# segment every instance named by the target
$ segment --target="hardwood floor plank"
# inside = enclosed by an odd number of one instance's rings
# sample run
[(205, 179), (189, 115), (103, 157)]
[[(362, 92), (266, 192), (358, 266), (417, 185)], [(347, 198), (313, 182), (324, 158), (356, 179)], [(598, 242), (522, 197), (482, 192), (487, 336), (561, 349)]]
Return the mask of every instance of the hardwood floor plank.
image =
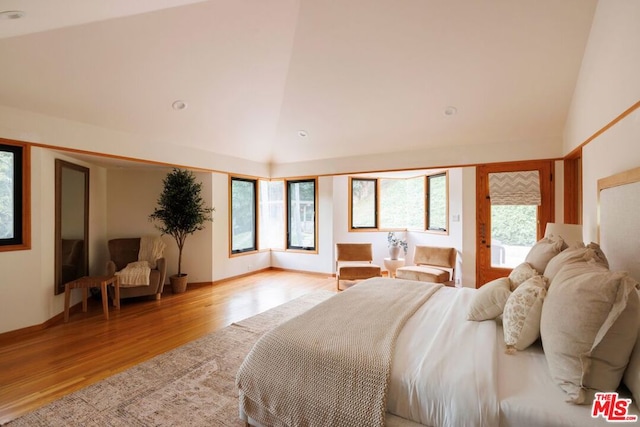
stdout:
[(267, 270), (208, 286), (198, 286), (182, 294), (164, 293), (161, 300), (147, 299), (123, 300), (119, 312), (110, 307), (110, 320), (104, 320), (101, 303), (94, 300), (89, 301), (88, 311), (72, 313), (68, 323), (58, 323), (41, 330), (30, 330), (23, 335), (0, 341), (0, 424), (33, 410), (67, 394), (94, 383), (153, 357), (187, 343), (232, 323), (254, 315), (316, 290), (335, 291), (335, 279), (324, 275), (276, 270)]

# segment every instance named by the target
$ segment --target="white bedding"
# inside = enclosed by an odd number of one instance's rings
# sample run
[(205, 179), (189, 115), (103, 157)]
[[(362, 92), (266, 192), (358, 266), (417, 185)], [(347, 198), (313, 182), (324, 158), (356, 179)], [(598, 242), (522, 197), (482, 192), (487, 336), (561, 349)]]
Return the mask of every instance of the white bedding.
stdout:
[[(564, 402), (568, 396), (552, 381), (540, 341), (523, 351), (510, 356), (504, 353), (504, 343), (501, 325), (498, 330), (498, 343), (499, 347), (498, 356), (498, 383), (501, 413), (501, 426), (508, 427), (564, 426), (568, 427), (597, 426), (612, 425), (600, 417), (595, 419), (591, 417), (591, 405), (576, 405)], [(630, 410), (631, 414), (638, 414), (637, 408), (634, 404)]]
[[(425, 426), (450, 427), (479, 427), (598, 426), (611, 425), (602, 418), (591, 419), (591, 405), (574, 405), (565, 402), (566, 395), (551, 379), (540, 343), (513, 355), (506, 355), (501, 325), (495, 321), (474, 322), (466, 320), (469, 304), (477, 290), (442, 287), (409, 318), (398, 337), (392, 361), (387, 400), (387, 427), (409, 427), (418, 423)], [(640, 415), (635, 403), (630, 410), (631, 414)], [(252, 420), (252, 425), (260, 426)]]
[(398, 338), (392, 364), (387, 411), (391, 413), (429, 426), (452, 427), (464, 427), (497, 426), (499, 422), (499, 413), (496, 365), (496, 322), (472, 322), (466, 320), (468, 304), (476, 290), (469, 289), (442, 288), (408, 320)]
[[(541, 344), (538, 342), (526, 350), (512, 355), (506, 355), (502, 327), (495, 321), (474, 322), (465, 320), (469, 303), (476, 289), (457, 289), (444, 287), (432, 296), (407, 322), (396, 343), (389, 387), (388, 412), (427, 426), (486, 426), (519, 427), (560, 426), (573, 427), (611, 425), (602, 418), (591, 418), (591, 405), (575, 405), (565, 402), (567, 396), (551, 379)], [(639, 414), (638, 408), (633, 404), (630, 414)]]

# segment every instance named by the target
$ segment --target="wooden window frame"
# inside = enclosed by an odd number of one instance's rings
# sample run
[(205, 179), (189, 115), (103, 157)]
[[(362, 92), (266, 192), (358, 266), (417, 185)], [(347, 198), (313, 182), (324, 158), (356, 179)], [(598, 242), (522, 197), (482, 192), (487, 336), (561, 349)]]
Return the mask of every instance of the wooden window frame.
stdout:
[[(349, 225), (349, 231), (378, 231), (379, 227), (378, 225), (379, 223), (378, 213), (379, 209), (378, 202), (379, 204), (379, 192), (378, 178), (349, 177), (349, 201), (348, 205)], [(374, 182), (374, 199), (375, 197), (374, 206), (374, 225), (371, 227), (367, 226), (355, 227), (353, 225), (353, 180), (364, 181), (370, 181)]]
[[(448, 235), (450, 227), (449, 226), (449, 174), (447, 169), (447, 171), (431, 174), (425, 176), (425, 195), (426, 199), (425, 204), (425, 227), (427, 232), (439, 234)], [(430, 221), (430, 206), (431, 202), (430, 179), (443, 176), (444, 176), (445, 180), (445, 229), (437, 228), (431, 228)]]
[[(285, 225), (286, 229), (286, 243), (285, 245), (286, 251), (291, 251), (305, 253), (318, 253), (318, 243), (319, 217), (318, 212), (319, 204), (318, 177), (304, 177), (302, 178), (293, 178), (284, 180), (285, 186), (285, 209), (286, 221)], [(290, 184), (302, 183), (306, 182), (314, 182), (314, 247), (296, 246), (291, 246), (291, 227), (289, 211), (290, 211)]]
[(14, 185), (14, 219), (18, 223), (14, 225), (14, 238), (10, 239), (0, 239), (0, 252), (27, 250), (31, 250), (31, 210), (30, 179), (31, 175), (30, 170), (30, 145), (26, 143), (10, 140), (0, 138), (0, 151), (13, 152), (16, 158), (13, 181)]
[[(229, 251), (232, 256), (258, 252), (259, 226), (258, 222), (259, 214), (259, 202), (258, 179), (239, 176), (231, 176), (230, 174), (229, 179)], [(233, 184), (235, 181), (252, 183), (254, 195), (253, 206), (253, 223), (254, 227), (253, 232), (253, 247), (242, 249), (233, 249), (233, 239), (234, 235), (233, 230)]]

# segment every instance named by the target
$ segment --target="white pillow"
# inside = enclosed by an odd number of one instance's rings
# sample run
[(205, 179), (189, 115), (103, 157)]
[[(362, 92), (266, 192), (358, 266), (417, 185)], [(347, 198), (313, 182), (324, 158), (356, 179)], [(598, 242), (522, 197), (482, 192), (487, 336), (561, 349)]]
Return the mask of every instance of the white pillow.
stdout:
[(548, 278), (551, 281), (560, 270), (563, 267), (568, 264), (593, 260), (596, 263), (600, 264), (605, 267), (609, 267), (604, 255), (598, 246), (597, 250), (591, 246), (596, 244), (590, 244), (590, 248), (580, 243), (578, 244), (561, 252), (549, 261), (544, 271), (544, 276)]
[(511, 293), (510, 288), (510, 283), (509, 278), (505, 277), (488, 282), (477, 290), (471, 302), (467, 316), (467, 320), (479, 321), (495, 319), (502, 314), (504, 306)]
[(511, 283), (511, 291), (513, 291), (520, 285), (527, 280), (533, 277), (540, 275), (542, 272), (536, 271), (528, 262), (524, 262), (515, 267), (512, 271), (509, 276)]
[(531, 249), (525, 258), (525, 262), (529, 263), (534, 269), (542, 274), (545, 270), (548, 263), (551, 259), (562, 251), (564, 243), (561, 237), (546, 237), (538, 241)]
[(595, 392), (615, 391), (620, 383), (640, 328), (638, 313), (640, 306), (640, 299), (636, 289), (637, 283), (625, 273), (613, 273), (604, 267), (593, 262), (581, 262), (564, 266), (553, 279), (542, 308), (541, 325), (541, 336), (546, 358), (552, 378), (567, 394), (571, 403), (588, 404), (592, 402)]
[(524, 350), (536, 341), (540, 335), (540, 324), (543, 302), (547, 292), (547, 279), (541, 276), (536, 276), (527, 280), (518, 287), (509, 297), (505, 305), (502, 319), (505, 344), (507, 345), (507, 353), (512, 353), (512, 349), (520, 350)]

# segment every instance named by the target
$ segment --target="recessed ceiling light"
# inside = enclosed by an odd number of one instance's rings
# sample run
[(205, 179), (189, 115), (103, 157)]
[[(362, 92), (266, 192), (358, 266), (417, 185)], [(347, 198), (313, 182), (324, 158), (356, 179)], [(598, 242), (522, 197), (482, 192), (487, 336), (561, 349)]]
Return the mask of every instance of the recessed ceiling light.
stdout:
[(457, 108), (452, 106), (449, 106), (444, 110), (444, 114), (447, 116), (451, 116), (456, 114), (457, 112)]
[(26, 14), (24, 11), (15, 10), (13, 11), (4, 11), (0, 12), (0, 19), (9, 20), (15, 20), (23, 18)]
[(308, 137), (308, 132), (305, 130), (299, 130), (298, 132), (298, 136), (304, 138)]
[(172, 103), (172, 108), (176, 110), (183, 110), (187, 108), (188, 104), (184, 101), (180, 100), (177, 100)]

